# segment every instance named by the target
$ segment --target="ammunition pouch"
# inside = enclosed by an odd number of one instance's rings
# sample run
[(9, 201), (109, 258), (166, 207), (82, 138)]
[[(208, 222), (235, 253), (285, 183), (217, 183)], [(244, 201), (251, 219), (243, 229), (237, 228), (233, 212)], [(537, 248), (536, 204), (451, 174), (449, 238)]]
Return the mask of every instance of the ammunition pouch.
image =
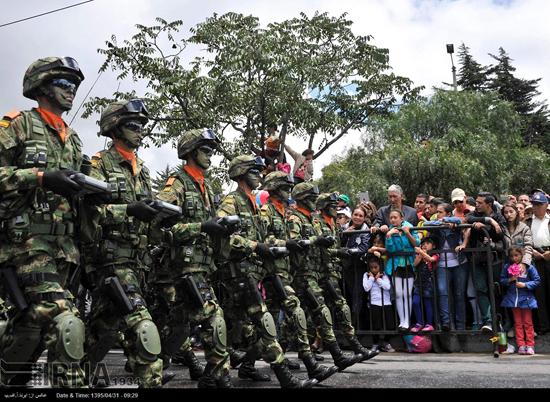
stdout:
[(222, 281), (242, 277), (247, 275), (248, 273), (253, 272), (257, 273), (261, 276), (265, 275), (266, 271), (263, 267), (258, 265), (255, 261), (252, 261), (248, 259), (243, 259), (238, 261), (232, 260), (225, 262), (220, 270), (220, 274)]
[(0, 229), (5, 235), (8, 241), (15, 243), (21, 243), (33, 237), (47, 235), (56, 236), (73, 235), (75, 232), (74, 214), (71, 212), (63, 212), (59, 210), (50, 213), (48, 204), (42, 204), (40, 208), (32, 212), (27, 211), (2, 221)]
[(104, 262), (114, 262), (123, 259), (129, 259), (134, 260), (138, 259), (141, 261), (145, 257), (146, 249), (130, 248), (127, 243), (122, 243), (115, 240), (108, 239), (104, 239), (98, 242), (98, 246), (94, 248), (94, 259)]

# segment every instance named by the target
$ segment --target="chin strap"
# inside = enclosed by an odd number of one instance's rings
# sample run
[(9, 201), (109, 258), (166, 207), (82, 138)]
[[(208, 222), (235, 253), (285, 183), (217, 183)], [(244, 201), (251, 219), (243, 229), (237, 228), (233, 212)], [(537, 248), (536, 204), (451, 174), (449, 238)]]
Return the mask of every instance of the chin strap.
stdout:
[(126, 138), (121, 130), (120, 130), (117, 125), (112, 131), (117, 138), (121, 140), (129, 147), (133, 148), (134, 149), (138, 149), (142, 144), (142, 140), (137, 143), (133, 143)]
[[(69, 111), (72, 109), (72, 105), (63, 105), (59, 103), (55, 97), (55, 94), (49, 89), (45, 86), (40, 86), (39, 88), (48, 100), (48, 102), (52, 104), (60, 109), (64, 111)], [(61, 96), (63, 96), (62, 93)]]

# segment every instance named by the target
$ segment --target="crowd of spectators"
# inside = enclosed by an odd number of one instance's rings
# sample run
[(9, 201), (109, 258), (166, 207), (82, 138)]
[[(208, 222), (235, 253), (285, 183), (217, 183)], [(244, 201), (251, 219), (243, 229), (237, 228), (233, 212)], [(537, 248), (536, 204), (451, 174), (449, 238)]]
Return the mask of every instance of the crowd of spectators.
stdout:
[(493, 317), (497, 317), (506, 332), (517, 340), (520, 354), (534, 354), (534, 336), (550, 333), (550, 196), (538, 188), (527, 194), (496, 196), (488, 191), (469, 195), (459, 188), (454, 189), (451, 194), (438, 196), (418, 194), (412, 207), (403, 204), (403, 190), (396, 184), (388, 188), (388, 204), (377, 209), (373, 202), (363, 202), (355, 207), (349, 205), (349, 198), (342, 194), (336, 222), (342, 233), (342, 246), (361, 250), (359, 255), (344, 266), (344, 286), (346, 297), (360, 328), (380, 332), (373, 335), (374, 349), (392, 351), (387, 332), (396, 331), (405, 334), (418, 332), (428, 334), (433, 330), (462, 332), (470, 330), (493, 331)]

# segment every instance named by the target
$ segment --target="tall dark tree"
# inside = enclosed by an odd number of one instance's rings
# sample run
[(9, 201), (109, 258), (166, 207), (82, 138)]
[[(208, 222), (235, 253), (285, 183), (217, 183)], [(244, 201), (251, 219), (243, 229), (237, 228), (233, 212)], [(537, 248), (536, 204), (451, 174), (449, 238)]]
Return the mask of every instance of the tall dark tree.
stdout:
[(457, 84), (464, 90), (485, 91), (487, 88), (489, 77), (488, 79), (488, 68), (492, 67), (483, 66), (475, 60), (473, 56), (470, 54), (470, 50), (463, 42), (459, 48), (458, 58), (460, 66), (457, 76)]

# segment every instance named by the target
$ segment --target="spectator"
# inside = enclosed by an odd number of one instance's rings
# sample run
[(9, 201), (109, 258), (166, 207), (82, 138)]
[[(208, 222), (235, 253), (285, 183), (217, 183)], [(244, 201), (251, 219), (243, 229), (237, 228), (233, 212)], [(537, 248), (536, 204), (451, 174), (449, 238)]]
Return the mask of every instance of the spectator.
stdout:
[[(402, 252), (414, 252), (414, 247), (418, 246), (420, 242), (416, 231), (411, 231), (412, 224), (405, 220), (405, 216), (403, 211), (399, 209), (395, 209), (390, 212), (389, 218), (390, 222), (390, 227), (386, 234), (386, 249), (390, 253), (390, 257), (386, 265), (386, 274), (393, 276), (393, 284), (395, 292), (397, 310), (399, 318), (399, 325), (398, 330), (401, 332), (408, 332), (410, 325), (410, 319), (412, 303), (412, 288), (414, 280), (414, 273), (415, 269), (413, 265), (414, 259), (414, 255), (406, 255), (392, 256), (391, 253)], [(416, 213), (413, 208), (414, 214), (416, 218)]]
[(539, 334), (545, 334), (549, 332), (550, 328), (550, 318), (549, 320), (550, 305), (549, 301), (550, 295), (550, 219), (546, 213), (548, 205), (548, 200), (545, 194), (541, 193), (535, 193), (532, 198), (532, 202), (533, 216), (525, 220), (525, 224), (530, 228), (533, 240), (533, 262), (539, 276), (541, 285), (535, 291), (535, 295), (538, 305), (534, 319), (535, 327), (535, 332)]
[(385, 238), (386, 240), (385, 234), (381, 232), (378, 232), (374, 234), (371, 233), (371, 246), (368, 251), (368, 254), (374, 254), (377, 258), (382, 258), (384, 265), (384, 269), (389, 258), (387, 254), (387, 250), (385, 247)]
[(359, 205), (363, 206), (367, 212), (367, 213), (365, 220), (365, 224), (366, 222), (369, 227), (372, 227), (374, 222), (375, 217), (377, 210), (376, 206), (370, 201), (366, 202), (361, 202)]
[[(437, 221), (425, 222), (425, 226), (435, 225), (448, 224), (450, 228), (433, 231), (431, 235), (438, 239), (439, 247), (447, 252), (441, 252), (439, 258), (435, 274), (438, 292), (438, 304), (442, 331), (451, 331), (453, 323), (457, 330), (463, 330), (465, 321), (463, 313), (464, 309), (463, 303), (468, 277), (468, 264), (465, 254), (459, 252), (463, 249), (467, 247), (467, 243), (463, 243), (462, 238), (462, 230), (455, 227), (462, 223), (461, 219), (452, 215), (453, 207), (447, 203), (442, 203), (437, 208)], [(452, 298), (448, 297), (452, 291)], [(453, 304), (449, 303), (452, 299)]]
[(517, 202), (515, 205), (518, 212), (520, 222), (523, 222), (525, 219), (525, 213), (524, 215), (525, 209), (525, 204), (522, 202)]
[(500, 284), (502, 288), (507, 288), (507, 292), (503, 300), (501, 305), (506, 308), (511, 308), (513, 313), (515, 330), (515, 335), (518, 348), (518, 354), (529, 355), (535, 354), (534, 348), (535, 344), (535, 334), (531, 311), (533, 309), (537, 309), (537, 302), (535, 294), (537, 288), (540, 287), (540, 278), (534, 266), (530, 265), (526, 268), (523, 265), (525, 254), (523, 247), (518, 245), (512, 245), (509, 250), (510, 263), (506, 264), (501, 273), (500, 280)]
[(469, 196), (467, 196), (467, 198), (466, 203), (467, 203), (469, 207), (468, 207), (471, 211), (475, 210), (476, 202), (474, 198)]
[(338, 209), (337, 212), (336, 223), (339, 230), (341, 230), (343, 226), (347, 224), (350, 220), (351, 219), (351, 215), (349, 211), (345, 209)]
[[(352, 302), (348, 304), (351, 306), (352, 313), (358, 317), (364, 316), (363, 312), (366, 305), (363, 299), (362, 279), (366, 269), (366, 266), (360, 262), (360, 258), (366, 256), (370, 243), (370, 233), (362, 233), (347, 235), (343, 238), (345, 241), (342, 246), (349, 249), (358, 249), (360, 254), (349, 260), (349, 263), (343, 266), (351, 269), (346, 270), (344, 277), (346, 288), (350, 290)], [(365, 222), (366, 210), (361, 206), (356, 206), (352, 212), (351, 219), (346, 225), (342, 227), (342, 231), (365, 230), (370, 229)]]
[[(415, 251), (417, 255), (413, 264), (416, 268), (418, 273), (415, 282), (413, 292), (413, 308), (417, 322), (410, 332), (429, 332), (434, 330), (433, 323), (433, 305), (432, 301), (434, 297), (433, 276), (439, 258), (439, 254), (430, 254), (431, 251), (437, 248), (433, 237), (426, 237), (422, 239), (420, 247), (415, 247)], [(425, 313), (425, 320), (423, 320), (422, 309), (423, 305)], [(421, 322), (425, 322), (424, 326)]]
[[(379, 257), (369, 256), (367, 260), (368, 270), (363, 277), (363, 289), (368, 293), (370, 301), (370, 314), (373, 331), (387, 330), (391, 331), (395, 329), (394, 315), (390, 292), (391, 284), (389, 276), (384, 274), (383, 263)], [(376, 333), (372, 335), (373, 341), (372, 351), (380, 350), (390, 352), (396, 352), (386, 340), (384, 334), (381, 335)]]
[(349, 205), (350, 203), (349, 197), (343, 194), (339, 196), (338, 204), (338, 208), (341, 209), (345, 209), (352, 213), (352, 211)]
[(525, 204), (524, 215), (524, 221), (532, 217), (533, 211), (532, 204), (530, 203), (526, 205)]
[(285, 148), (290, 155), (291, 155), (295, 162), (293, 168), (292, 173), (294, 177), (295, 184), (306, 182), (312, 180), (313, 174), (313, 161), (314, 151), (311, 149), (307, 149), (300, 154), (285, 144)]
[(530, 204), (530, 196), (527, 194), (519, 194), (517, 198), (518, 203), (522, 203), (525, 205)]
[(467, 197), (464, 191), (459, 188), (455, 188), (451, 194), (451, 201), (454, 207), (452, 215), (460, 218), (463, 224), (466, 223), (466, 215), (472, 210), (467, 203)]
[(417, 212), (417, 216), (420, 221), (421, 218), (424, 214), (426, 205), (429, 201), (430, 200), (429, 195), (422, 193), (417, 195), (414, 206)]
[[(493, 254), (492, 266), (488, 267), (486, 253), (484, 250), (475, 254), (475, 264), (474, 268), (477, 297), (483, 323), (482, 330), (488, 331), (492, 331), (492, 321), (491, 308), (488, 296), (488, 288), (493, 282), (488, 283), (489, 275), (489, 269), (491, 269), (493, 281), (498, 280), (501, 270), (501, 261), (504, 251), (504, 229), (506, 224), (506, 220), (494, 207), (495, 200), (493, 194), (486, 192), (480, 192), (476, 199), (476, 209), (467, 216), (467, 223), (473, 225), (470, 231), (470, 244), (474, 247), (485, 247), (486, 243), (490, 243)], [(486, 229), (488, 233), (489, 237), (488, 239), (482, 229)]]
[(385, 234), (389, 229), (390, 223), (389, 216), (391, 210), (396, 209), (402, 211), (404, 215), (404, 220), (413, 226), (417, 226), (418, 220), (416, 209), (403, 205), (402, 202), (404, 196), (403, 191), (400, 186), (393, 184), (388, 189), (388, 194), (390, 205), (384, 206), (377, 210), (373, 226), (371, 229), (371, 233), (376, 233), (376, 231), (380, 230)]

